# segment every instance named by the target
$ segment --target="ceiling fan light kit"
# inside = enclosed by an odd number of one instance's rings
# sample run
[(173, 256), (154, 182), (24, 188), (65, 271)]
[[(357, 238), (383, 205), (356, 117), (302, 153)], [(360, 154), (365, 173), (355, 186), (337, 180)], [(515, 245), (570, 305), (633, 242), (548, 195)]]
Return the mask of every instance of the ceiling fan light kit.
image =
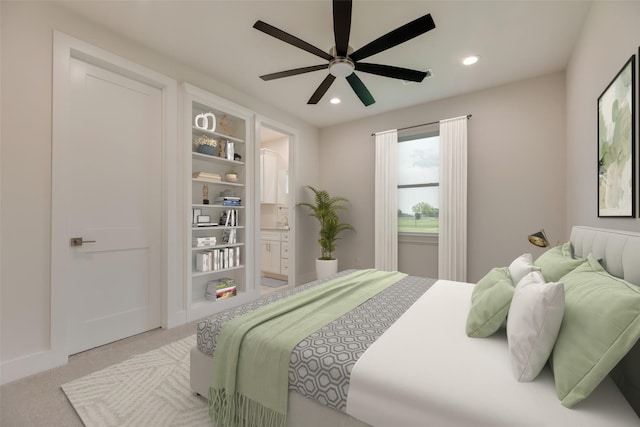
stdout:
[(355, 68), (354, 62), (347, 58), (341, 57), (337, 57), (329, 62), (329, 71), (333, 76), (338, 77), (346, 77), (352, 74)]
[(324, 64), (298, 68), (264, 75), (259, 77), (266, 81), (326, 69), (330, 72), (320, 84), (309, 100), (307, 104), (317, 104), (327, 91), (337, 77), (345, 78), (363, 104), (367, 107), (375, 102), (374, 98), (354, 71), (359, 71), (371, 74), (413, 82), (421, 82), (428, 74), (427, 72), (380, 64), (364, 63), (359, 61), (396, 46), (425, 33), (435, 28), (435, 24), (430, 14), (425, 15), (410, 22), (378, 38), (366, 45), (354, 51), (349, 45), (349, 38), (351, 26), (352, 6), (352, 0), (333, 0), (333, 17), (335, 45), (328, 53), (290, 34), (260, 20), (256, 21), (254, 28), (280, 40), (320, 57), (329, 62)]

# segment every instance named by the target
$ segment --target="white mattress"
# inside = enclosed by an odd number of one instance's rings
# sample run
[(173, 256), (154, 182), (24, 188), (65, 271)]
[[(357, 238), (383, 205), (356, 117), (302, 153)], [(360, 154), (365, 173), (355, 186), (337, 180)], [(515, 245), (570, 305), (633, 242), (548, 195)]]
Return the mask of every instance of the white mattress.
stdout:
[(552, 374), (547, 367), (532, 383), (516, 382), (511, 373), (507, 341), (504, 332), (488, 338), (468, 338), (464, 332), (473, 285), (459, 282), (439, 281), (427, 292), (386, 332), (361, 357), (352, 371), (348, 400), (347, 412), (352, 416), (374, 426), (472, 426), (476, 427), (517, 426), (547, 427), (558, 426), (602, 427), (607, 426), (639, 426), (640, 420), (609, 376), (599, 385), (592, 395), (572, 409), (563, 407), (557, 397)]

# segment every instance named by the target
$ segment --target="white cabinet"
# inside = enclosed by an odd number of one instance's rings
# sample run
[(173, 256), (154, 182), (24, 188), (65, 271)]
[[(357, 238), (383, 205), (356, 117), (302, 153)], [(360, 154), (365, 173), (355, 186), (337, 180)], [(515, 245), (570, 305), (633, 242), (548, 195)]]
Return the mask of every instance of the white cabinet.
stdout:
[(277, 203), (283, 205), (287, 204), (288, 200), (289, 187), (288, 182), (288, 170), (282, 169), (277, 171)]
[(261, 273), (267, 275), (284, 276), (288, 276), (288, 232), (276, 231), (262, 231), (260, 244), (261, 250)]
[(280, 274), (281, 266), (280, 268), (281, 251), (280, 232), (261, 232), (261, 270), (263, 273)]
[[(185, 83), (184, 88), (184, 117), (183, 121), (185, 154), (186, 186), (186, 241), (187, 253), (186, 302), (187, 320), (192, 321), (249, 301), (259, 296), (256, 281), (254, 246), (255, 214), (255, 192), (253, 188), (256, 152), (253, 134), (253, 113), (214, 95)], [(224, 298), (216, 295), (215, 288), (210, 285), (217, 280), (232, 283), (236, 288), (236, 295)], [(225, 176), (232, 170), (237, 173), (237, 179)]]
[(261, 203), (269, 203), (273, 204), (277, 203), (278, 193), (277, 157), (277, 153), (271, 150), (262, 148), (264, 149), (260, 149), (261, 177), (261, 197), (260, 199)]
[(288, 275), (288, 250), (289, 252), (288, 238), (289, 232), (281, 232), (281, 250), (280, 267), (280, 271), (282, 275)]

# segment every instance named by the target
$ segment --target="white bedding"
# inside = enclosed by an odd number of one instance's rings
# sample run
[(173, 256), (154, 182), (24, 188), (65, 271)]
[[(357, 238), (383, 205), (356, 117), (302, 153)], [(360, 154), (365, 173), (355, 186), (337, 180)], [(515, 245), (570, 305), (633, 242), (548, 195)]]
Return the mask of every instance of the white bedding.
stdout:
[(638, 417), (609, 376), (600, 384), (590, 397), (573, 409), (564, 408), (557, 398), (552, 374), (547, 367), (533, 382), (526, 383), (516, 382), (511, 373), (508, 346), (505, 334), (500, 333), (488, 338), (468, 338), (465, 333), (466, 318), (470, 308), (471, 284), (440, 280), (428, 291), (365, 352), (352, 371), (347, 402), (347, 413), (373, 426), (472, 426), (476, 427), (519, 426), (545, 427), (560, 426), (600, 427), (609, 426), (640, 426)]

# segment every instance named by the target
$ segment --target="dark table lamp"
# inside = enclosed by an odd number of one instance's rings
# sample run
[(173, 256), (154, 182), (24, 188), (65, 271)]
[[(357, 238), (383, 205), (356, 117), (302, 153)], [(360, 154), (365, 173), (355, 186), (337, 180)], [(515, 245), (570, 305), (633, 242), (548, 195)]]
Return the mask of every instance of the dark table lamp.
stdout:
[(529, 242), (536, 246), (541, 247), (548, 247), (549, 243), (544, 231), (544, 229), (541, 230), (528, 236), (528, 238)]

